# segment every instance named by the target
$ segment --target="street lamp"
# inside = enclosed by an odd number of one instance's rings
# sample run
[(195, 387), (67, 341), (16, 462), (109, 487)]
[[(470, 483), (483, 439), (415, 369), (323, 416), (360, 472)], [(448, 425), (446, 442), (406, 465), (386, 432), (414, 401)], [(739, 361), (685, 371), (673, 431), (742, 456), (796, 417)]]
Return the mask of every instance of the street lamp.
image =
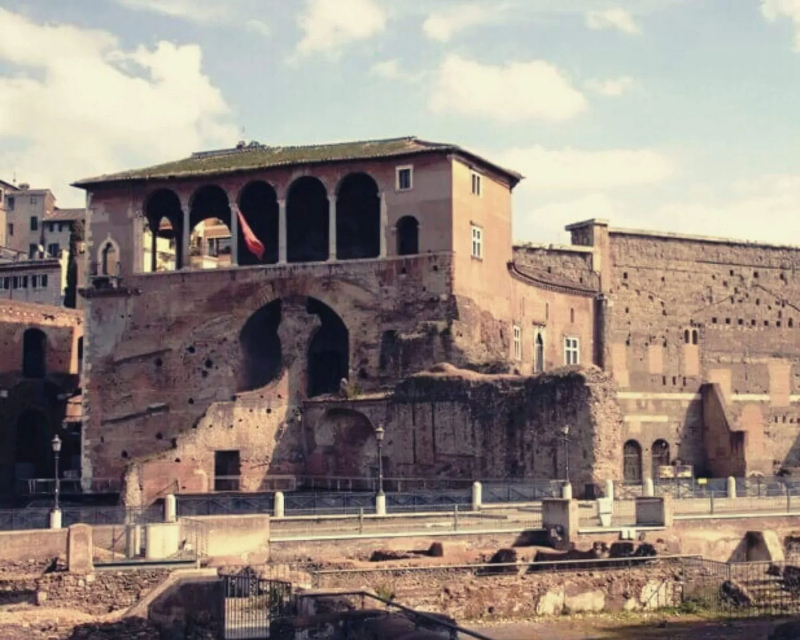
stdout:
[(378, 495), (384, 495), (383, 484), (383, 474), (382, 451), (382, 443), (386, 432), (382, 426), (378, 426), (375, 430), (375, 434), (377, 443), (378, 463), (379, 488)]
[(564, 444), (564, 452), (565, 474), (565, 483), (569, 484), (569, 457), (568, 452), (569, 430), (569, 426), (564, 426), (561, 431), (562, 435), (562, 439)]
[(60, 482), (59, 475), (59, 456), (62, 443), (57, 433), (51, 443), (54, 454), (55, 468), (55, 479), (54, 502), (54, 511), (59, 511), (59, 506)]

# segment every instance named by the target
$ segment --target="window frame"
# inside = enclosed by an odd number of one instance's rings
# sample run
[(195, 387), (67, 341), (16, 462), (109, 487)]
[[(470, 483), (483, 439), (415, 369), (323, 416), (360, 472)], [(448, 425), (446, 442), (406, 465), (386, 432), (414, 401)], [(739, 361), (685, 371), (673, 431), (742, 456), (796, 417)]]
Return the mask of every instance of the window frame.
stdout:
[[(545, 330), (542, 328), (535, 328), (533, 335), (533, 370), (534, 374), (540, 374), (545, 372), (546, 366), (545, 360), (546, 348), (546, 341)], [(541, 368), (539, 365), (539, 352), (538, 350), (539, 346), (538, 342), (541, 338)]]
[(39, 220), (38, 216), (31, 216), (30, 219), (30, 231), (39, 231)]
[(478, 197), (482, 197), (482, 174), (474, 170), (471, 170), (471, 194)]
[[(580, 339), (575, 336), (564, 336), (564, 358), (565, 366), (578, 366), (581, 364)], [(572, 360), (571, 356), (574, 356), (574, 361), (570, 361)]]
[[(400, 192), (411, 191), (414, 187), (414, 176), (413, 165), (401, 165), (396, 167), (395, 172), (395, 191)], [(401, 173), (407, 171), (408, 171), (408, 176), (409, 182), (408, 187), (403, 188), (401, 185)]]
[(517, 323), (513, 323), (512, 329), (513, 358), (517, 361), (523, 361), (522, 329), (522, 325)]
[[(482, 227), (471, 222), (471, 256), (473, 259), (482, 260), (484, 259), (484, 246), (483, 227)], [(477, 254), (476, 251), (476, 246), (477, 248)]]

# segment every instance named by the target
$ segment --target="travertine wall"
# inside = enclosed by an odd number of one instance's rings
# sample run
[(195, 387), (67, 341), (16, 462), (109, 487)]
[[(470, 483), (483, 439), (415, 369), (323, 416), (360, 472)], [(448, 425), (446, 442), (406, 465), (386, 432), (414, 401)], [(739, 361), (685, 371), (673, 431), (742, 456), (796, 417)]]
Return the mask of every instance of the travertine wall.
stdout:
[(625, 413), (626, 435), (642, 445), (645, 476), (650, 474), (650, 453), (653, 442), (661, 438), (669, 442), (671, 457), (693, 465), (698, 474), (725, 472), (713, 469), (704, 442), (704, 419), (700, 391), (703, 382), (719, 383), (735, 431), (745, 432), (746, 471), (770, 474), (785, 466), (800, 466), (800, 288), (800, 249), (743, 243), (719, 239), (609, 229), (604, 222), (590, 223), (572, 230), (574, 241), (585, 245), (585, 236), (592, 237), (596, 254), (609, 273), (603, 287), (611, 301), (604, 336), (609, 370), (620, 390), (619, 397)]

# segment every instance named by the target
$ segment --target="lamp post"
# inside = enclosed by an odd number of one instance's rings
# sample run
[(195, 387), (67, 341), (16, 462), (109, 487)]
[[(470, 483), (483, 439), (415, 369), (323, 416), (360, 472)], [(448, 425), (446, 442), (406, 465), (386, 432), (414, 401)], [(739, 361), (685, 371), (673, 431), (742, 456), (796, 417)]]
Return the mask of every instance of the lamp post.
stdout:
[(382, 443), (386, 432), (382, 426), (378, 426), (375, 430), (375, 434), (377, 443), (378, 467), (378, 495), (384, 495), (383, 482), (383, 474), (382, 451)]
[(570, 474), (569, 469), (569, 454), (568, 450), (569, 432), (569, 426), (565, 426), (561, 429), (564, 451), (565, 480), (565, 484), (569, 484), (569, 478)]
[(62, 443), (58, 435), (56, 433), (51, 443), (54, 454), (55, 479), (54, 498), (54, 511), (59, 511), (60, 478), (59, 477), (59, 456)]

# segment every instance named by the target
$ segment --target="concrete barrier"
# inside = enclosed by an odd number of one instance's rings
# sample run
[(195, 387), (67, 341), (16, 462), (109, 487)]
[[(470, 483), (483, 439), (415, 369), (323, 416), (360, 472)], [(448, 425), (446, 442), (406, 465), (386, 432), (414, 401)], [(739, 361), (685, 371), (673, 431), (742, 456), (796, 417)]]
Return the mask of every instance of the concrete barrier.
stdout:
[[(203, 516), (193, 517), (189, 520), (199, 524), (201, 538), (204, 543), (206, 555), (210, 558), (226, 558), (252, 564), (267, 562), (270, 556), (270, 516), (265, 514), (256, 514), (252, 515), (222, 516)], [(181, 521), (187, 529), (193, 522)]]
[(672, 498), (668, 495), (658, 497), (637, 497), (635, 504), (636, 525), (643, 526), (671, 527), (673, 522), (672, 503)]
[(66, 557), (67, 549), (67, 539), (68, 533), (66, 529), (43, 529), (35, 530), (0, 532), (0, 561), (15, 562), (21, 562), (31, 560), (44, 560), (60, 556)]
[(93, 542), (92, 529), (89, 525), (83, 524), (76, 524), (68, 528), (67, 547), (67, 567), (70, 572), (75, 573), (87, 574), (92, 573), (94, 569), (93, 560)]
[(543, 499), (542, 504), (542, 526), (546, 531), (557, 530), (560, 538), (551, 540), (558, 548), (559, 544), (567, 545), (577, 538), (579, 525), (579, 506), (577, 501), (565, 499)]
[(176, 556), (180, 547), (181, 533), (181, 528), (179, 523), (156, 523), (146, 525), (145, 530), (145, 557), (149, 560), (163, 560)]

